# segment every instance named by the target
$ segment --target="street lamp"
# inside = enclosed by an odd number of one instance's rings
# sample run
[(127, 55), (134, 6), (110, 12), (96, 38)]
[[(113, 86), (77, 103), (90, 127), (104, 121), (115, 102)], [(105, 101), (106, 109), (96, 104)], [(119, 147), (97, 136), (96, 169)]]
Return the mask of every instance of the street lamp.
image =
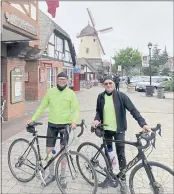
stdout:
[(150, 87), (151, 85), (151, 77), (152, 73), (151, 66), (151, 55), (152, 43), (150, 41), (148, 44), (149, 51), (149, 55), (150, 59), (149, 61), (150, 75)]

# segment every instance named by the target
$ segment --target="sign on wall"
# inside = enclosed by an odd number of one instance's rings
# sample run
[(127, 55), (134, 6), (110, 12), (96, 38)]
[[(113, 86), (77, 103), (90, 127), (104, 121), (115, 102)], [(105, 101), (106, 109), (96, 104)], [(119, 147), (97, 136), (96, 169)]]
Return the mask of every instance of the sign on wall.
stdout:
[(37, 36), (38, 32), (37, 33), (37, 28), (36, 28), (32, 25), (26, 21), (20, 18), (13, 14), (7, 13), (6, 12), (5, 16), (7, 20), (8, 23), (12, 24), (12, 25), (17, 27), (23, 30), (25, 30), (25, 31)]
[(23, 99), (23, 75), (22, 71), (18, 68), (14, 68), (11, 72), (10, 70), (10, 98), (11, 104), (17, 103), (22, 101)]

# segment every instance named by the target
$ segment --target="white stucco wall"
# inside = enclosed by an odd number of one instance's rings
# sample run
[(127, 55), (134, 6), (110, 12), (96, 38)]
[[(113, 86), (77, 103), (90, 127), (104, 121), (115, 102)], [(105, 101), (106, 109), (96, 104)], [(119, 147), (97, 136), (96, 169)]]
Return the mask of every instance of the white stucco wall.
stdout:
[[(101, 54), (99, 45), (96, 37), (94, 36), (84, 36), (86, 37), (82, 37), (80, 38), (80, 42), (79, 49), (78, 58), (98, 58), (96, 59), (100, 58), (99, 59), (101, 58)], [(89, 51), (87, 54), (86, 50), (88, 47)]]

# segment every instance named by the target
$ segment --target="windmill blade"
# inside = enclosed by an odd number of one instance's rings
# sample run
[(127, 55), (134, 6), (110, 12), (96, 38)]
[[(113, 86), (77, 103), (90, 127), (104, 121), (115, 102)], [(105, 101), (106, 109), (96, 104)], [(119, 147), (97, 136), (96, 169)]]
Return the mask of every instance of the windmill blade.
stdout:
[(95, 30), (95, 24), (94, 19), (91, 12), (89, 8), (87, 8), (87, 11), (90, 18), (92, 24)]
[(112, 27), (108, 27), (110, 28), (106, 28), (98, 31), (97, 32), (104, 34), (102, 33), (106, 33), (112, 31), (114, 29)]
[(96, 34), (99, 45), (102, 51), (103, 55), (105, 55), (105, 52), (102, 45), (99, 37), (98, 34)]

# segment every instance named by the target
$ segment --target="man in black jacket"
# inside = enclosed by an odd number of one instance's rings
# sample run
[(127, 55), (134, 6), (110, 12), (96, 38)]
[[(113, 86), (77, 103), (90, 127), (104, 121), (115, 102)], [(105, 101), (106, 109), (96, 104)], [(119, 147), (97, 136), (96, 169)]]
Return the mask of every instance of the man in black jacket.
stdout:
[(120, 77), (118, 73), (118, 71), (114, 77), (114, 79), (116, 90), (120, 91), (119, 90), (120, 78)]
[[(93, 124), (94, 129), (99, 123), (100, 123), (109, 125), (110, 126), (105, 128), (105, 137), (106, 139), (110, 139), (114, 138), (116, 140), (125, 140), (125, 132), (127, 129), (126, 108), (138, 123), (140, 127), (144, 130), (151, 131), (151, 128), (146, 124), (145, 119), (141, 116), (139, 112), (126, 94), (123, 93), (115, 90), (115, 86), (113, 78), (110, 76), (108, 76), (104, 78), (104, 82), (105, 91), (101, 93), (98, 95), (96, 111), (96, 115)], [(125, 149), (125, 145), (120, 143), (116, 143), (118, 144), (115, 144), (119, 165), (120, 170), (124, 168), (126, 165)], [(107, 148), (113, 150), (112, 147), (112, 142), (107, 142)], [(122, 177), (123, 186), (124, 184), (126, 189), (126, 177)]]

